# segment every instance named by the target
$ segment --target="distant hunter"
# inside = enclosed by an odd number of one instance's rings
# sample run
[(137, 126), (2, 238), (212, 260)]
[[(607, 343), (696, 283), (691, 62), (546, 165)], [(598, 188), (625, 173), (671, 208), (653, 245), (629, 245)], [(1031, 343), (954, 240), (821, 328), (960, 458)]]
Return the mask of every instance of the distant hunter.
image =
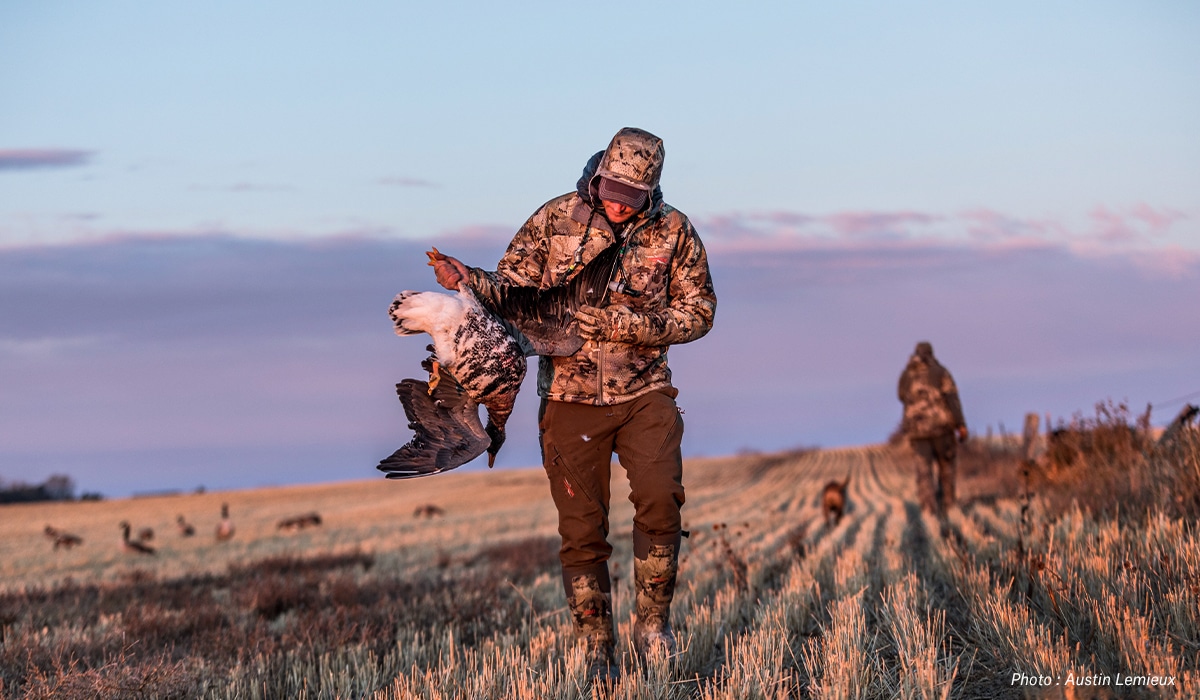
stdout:
[[(944, 518), (946, 512), (956, 501), (955, 482), (956, 476), (957, 442), (965, 441), (968, 433), (956, 385), (951, 373), (934, 358), (932, 345), (927, 341), (918, 342), (899, 380), (898, 397), (904, 406), (902, 429), (918, 458), (916, 473), (918, 496), (922, 509)], [(933, 480), (936, 464), (936, 486)]]

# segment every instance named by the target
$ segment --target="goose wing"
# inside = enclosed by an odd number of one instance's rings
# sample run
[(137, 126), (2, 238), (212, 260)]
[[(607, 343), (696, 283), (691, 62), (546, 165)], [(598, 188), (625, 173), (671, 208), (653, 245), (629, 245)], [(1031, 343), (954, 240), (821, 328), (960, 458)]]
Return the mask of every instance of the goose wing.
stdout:
[(534, 287), (507, 286), (500, 289), (496, 299), (483, 302), (488, 310), (505, 322), (510, 332), (515, 329), (527, 340), (536, 354), (550, 356), (569, 356), (579, 350), (584, 341), (579, 335), (574, 316), (577, 309), (584, 305), (599, 306), (605, 297), (619, 254), (620, 243), (615, 243), (600, 253), (565, 284), (545, 290)]
[(491, 442), (479, 418), (478, 405), (456, 386), (455, 382), (444, 376), (430, 395), (428, 382), (412, 379), (405, 379), (395, 386), (414, 436), (408, 443), (380, 462), (377, 468), (390, 479), (412, 478), (448, 471), (468, 462), (483, 453)]

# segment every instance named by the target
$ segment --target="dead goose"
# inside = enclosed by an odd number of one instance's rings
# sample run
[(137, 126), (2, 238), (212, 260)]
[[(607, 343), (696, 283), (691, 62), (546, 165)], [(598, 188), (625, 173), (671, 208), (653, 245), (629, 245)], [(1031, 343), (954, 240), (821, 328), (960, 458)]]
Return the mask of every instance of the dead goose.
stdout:
[[(420, 477), (453, 469), (488, 451), (489, 468), (505, 439), (505, 427), (526, 372), (528, 355), (569, 356), (584, 345), (573, 316), (580, 306), (599, 304), (606, 292), (620, 248), (615, 243), (592, 259), (567, 284), (542, 291), (533, 287), (504, 287), (497, 290), (497, 298), (485, 302), (464, 283), (456, 294), (404, 291), (397, 295), (388, 310), (397, 335), (430, 334), (432, 356), (422, 364), (431, 376), (428, 382), (407, 378), (395, 386), (414, 435), (410, 442), (382, 461), (377, 468), (392, 478)], [(477, 410), (482, 403), (488, 413), (487, 427), (482, 426)], [(431, 263), (445, 257), (435, 249), (428, 253)]]

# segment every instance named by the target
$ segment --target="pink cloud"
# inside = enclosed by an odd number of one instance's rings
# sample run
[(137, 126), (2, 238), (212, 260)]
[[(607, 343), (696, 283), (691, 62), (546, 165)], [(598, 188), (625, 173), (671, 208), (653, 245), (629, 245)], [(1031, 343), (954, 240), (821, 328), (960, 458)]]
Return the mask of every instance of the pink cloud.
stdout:
[(1094, 226), (1093, 235), (1099, 240), (1109, 242), (1125, 242), (1133, 240), (1136, 236), (1136, 230), (1131, 226), (1126, 217), (1111, 211), (1107, 207), (1098, 206), (1089, 214)]
[(445, 241), (466, 242), (473, 244), (498, 244), (505, 247), (516, 232), (515, 228), (493, 225), (473, 225), (440, 231), (435, 240)]
[(696, 221), (705, 241), (722, 248), (773, 250), (843, 249), (872, 245), (904, 246), (908, 240), (918, 240), (932, 235), (938, 225), (945, 220), (943, 216), (911, 211), (890, 212), (848, 211), (820, 215), (783, 211), (746, 213), (736, 212), (711, 216)]
[(721, 250), (772, 251), (901, 250), (919, 248), (931, 241), (941, 241), (940, 230), (948, 219), (939, 215), (911, 211), (891, 212), (847, 211), (821, 215), (776, 211), (761, 213), (736, 213), (713, 216), (696, 222), (707, 245)]
[(1116, 211), (1103, 206), (1097, 207), (1090, 212), (1090, 218), (1093, 225), (1090, 237), (1107, 242), (1129, 242), (1163, 236), (1178, 222), (1188, 218), (1187, 214), (1168, 208), (1155, 208), (1145, 203), (1140, 203), (1125, 211)]
[(295, 191), (294, 187), (286, 185), (268, 184), (248, 182), (239, 182), (228, 185), (218, 186), (192, 185), (189, 189), (196, 191), (210, 191), (244, 193), (269, 192), (284, 192)]
[(1144, 223), (1154, 233), (1163, 233), (1177, 222), (1188, 218), (1184, 213), (1175, 210), (1166, 208), (1156, 209), (1145, 203), (1138, 203), (1130, 212), (1131, 217)]
[(1063, 237), (1063, 227), (1056, 222), (1048, 220), (1022, 218), (984, 208), (965, 210), (952, 220), (953, 224), (966, 233), (968, 240), (974, 244), (990, 250), (1013, 250), (1046, 248), (1056, 246)]
[(1177, 280), (1193, 276), (1200, 272), (1200, 252), (1185, 250), (1175, 245), (1162, 250), (1138, 252), (1128, 256), (1131, 262), (1139, 269), (1154, 276)]
[(909, 233), (912, 227), (927, 227), (940, 221), (942, 217), (925, 213), (908, 211), (894, 212), (850, 211), (836, 213), (822, 217), (822, 221), (827, 224), (837, 233), (851, 236)]
[(379, 178), (378, 183), (382, 185), (405, 187), (430, 188), (437, 188), (438, 185), (430, 181), (418, 178), (398, 176)]
[(799, 228), (808, 226), (820, 220), (816, 217), (796, 212), (776, 211), (753, 215), (756, 219), (769, 222), (781, 226), (787, 226)]
[(1033, 237), (1043, 237), (1059, 232), (1057, 227), (1051, 222), (1041, 220), (1021, 218), (984, 208), (966, 210), (957, 217), (962, 220), (966, 228), (966, 232), (973, 238), (980, 241)]
[(1179, 238), (1178, 223), (1192, 218), (1183, 212), (1142, 203), (1122, 210), (1099, 205), (1081, 222), (1049, 217), (1026, 217), (984, 208), (969, 209), (950, 215), (916, 211), (886, 211), (852, 210), (820, 215), (781, 211), (753, 213), (738, 212), (713, 216), (696, 222), (707, 245), (721, 250), (909, 250), (929, 247), (968, 248), (990, 251), (1065, 249), (1079, 255), (1098, 256), (1141, 254), (1147, 260), (1167, 260), (1166, 268), (1176, 269), (1181, 259), (1185, 268), (1192, 263), (1179, 242), (1168, 252), (1164, 246), (1171, 243), (1168, 234)]
[(21, 170), (51, 167), (70, 167), (86, 165), (92, 155), (92, 151), (73, 149), (16, 149), (4, 150), (0, 149), (0, 170)]

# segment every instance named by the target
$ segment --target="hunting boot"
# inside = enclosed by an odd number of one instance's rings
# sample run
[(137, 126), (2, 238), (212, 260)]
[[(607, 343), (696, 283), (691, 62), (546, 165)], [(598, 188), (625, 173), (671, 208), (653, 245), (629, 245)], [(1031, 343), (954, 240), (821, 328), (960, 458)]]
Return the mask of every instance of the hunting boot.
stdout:
[(635, 649), (640, 657), (647, 658), (652, 655), (673, 656), (676, 652), (676, 640), (670, 621), (670, 607), (675, 588), (678, 569), (678, 544), (649, 544), (646, 558), (634, 557), (634, 575), (637, 592), (636, 619), (632, 634)]
[(611, 603), (611, 593), (603, 591), (597, 576), (589, 573), (571, 577), (571, 590), (568, 600), (576, 636), (586, 643), (587, 674), (590, 681), (609, 681), (613, 675), (615, 659), (615, 639)]

